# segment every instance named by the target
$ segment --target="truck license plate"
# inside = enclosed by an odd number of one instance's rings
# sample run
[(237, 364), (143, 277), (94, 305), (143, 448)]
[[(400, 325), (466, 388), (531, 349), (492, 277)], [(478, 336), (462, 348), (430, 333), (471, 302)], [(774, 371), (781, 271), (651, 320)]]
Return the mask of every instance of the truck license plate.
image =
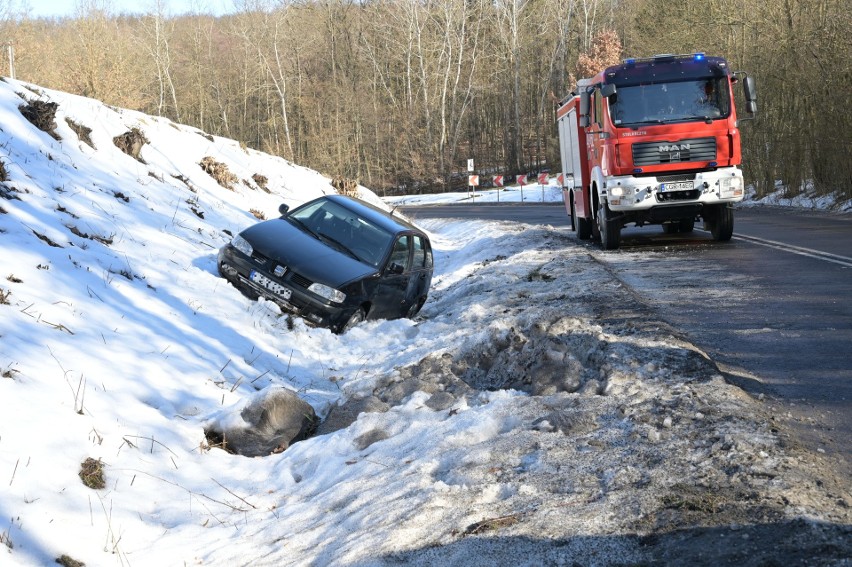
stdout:
[(289, 299), (291, 295), (291, 290), (273, 281), (259, 272), (253, 270), (250, 274), (250, 280), (258, 284), (268, 290), (280, 296), (285, 299)]
[(660, 192), (683, 191), (690, 191), (694, 189), (694, 183), (690, 181), (686, 182), (682, 182), (662, 183), (660, 186)]

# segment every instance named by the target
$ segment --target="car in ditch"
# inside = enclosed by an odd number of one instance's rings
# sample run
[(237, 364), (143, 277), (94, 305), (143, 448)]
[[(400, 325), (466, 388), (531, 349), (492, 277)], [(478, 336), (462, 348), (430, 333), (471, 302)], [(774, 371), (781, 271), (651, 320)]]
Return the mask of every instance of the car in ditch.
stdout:
[(280, 206), (281, 217), (260, 222), (242, 231), (218, 251), (218, 272), (247, 296), (254, 298), (261, 296), (277, 304), (285, 311), (298, 315), (311, 325), (329, 328), (336, 333), (341, 333), (365, 320), (414, 317), (426, 301), (433, 276), (433, 256), (429, 238), (425, 232), (401, 218), (361, 200), (341, 195), (326, 195), (291, 210), (285, 205)]

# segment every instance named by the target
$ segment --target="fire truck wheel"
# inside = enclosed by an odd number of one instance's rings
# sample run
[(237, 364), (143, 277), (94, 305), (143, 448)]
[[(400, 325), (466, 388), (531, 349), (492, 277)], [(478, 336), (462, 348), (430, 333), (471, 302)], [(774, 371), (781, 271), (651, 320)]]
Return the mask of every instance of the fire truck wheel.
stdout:
[(598, 227), (600, 234), (601, 247), (606, 250), (614, 250), (619, 248), (620, 242), (620, 223), (616, 220), (611, 219), (611, 213), (605, 201), (603, 201), (599, 207), (598, 216)]
[(681, 219), (679, 223), (678, 228), (679, 232), (684, 233), (689, 233), (693, 232), (695, 224), (695, 217), (689, 218)]
[(716, 215), (710, 227), (711, 233), (714, 240), (722, 242), (731, 240), (733, 232), (733, 209), (725, 205), (720, 205), (716, 211)]
[(592, 228), (590, 220), (587, 218), (581, 218), (577, 216), (576, 205), (573, 201), (572, 204), (572, 216), (578, 239), (583, 240), (589, 240), (592, 236)]

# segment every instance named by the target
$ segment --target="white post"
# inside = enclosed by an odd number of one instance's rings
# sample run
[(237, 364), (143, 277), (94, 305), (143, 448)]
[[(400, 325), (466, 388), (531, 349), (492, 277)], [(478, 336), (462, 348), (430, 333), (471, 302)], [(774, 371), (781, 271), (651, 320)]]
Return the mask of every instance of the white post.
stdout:
[(14, 48), (12, 42), (7, 42), (6, 47), (8, 51), (9, 65), (9, 77), (14, 80), (15, 79), (14, 58)]

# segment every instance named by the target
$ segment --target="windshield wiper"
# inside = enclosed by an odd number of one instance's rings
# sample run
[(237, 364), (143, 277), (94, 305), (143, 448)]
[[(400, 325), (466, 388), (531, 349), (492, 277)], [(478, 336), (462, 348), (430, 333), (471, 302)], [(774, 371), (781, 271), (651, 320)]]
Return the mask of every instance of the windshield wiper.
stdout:
[(319, 235), (310, 229), (308, 225), (299, 219), (294, 217), (287, 217), (286, 221), (287, 220), (294, 223), (301, 229), (308, 233), (315, 238), (319, 239)]
[(355, 253), (344, 244), (336, 239), (324, 233), (318, 233), (318, 237), (332, 243), (341, 251), (345, 252), (353, 258), (359, 261), (363, 261)]

